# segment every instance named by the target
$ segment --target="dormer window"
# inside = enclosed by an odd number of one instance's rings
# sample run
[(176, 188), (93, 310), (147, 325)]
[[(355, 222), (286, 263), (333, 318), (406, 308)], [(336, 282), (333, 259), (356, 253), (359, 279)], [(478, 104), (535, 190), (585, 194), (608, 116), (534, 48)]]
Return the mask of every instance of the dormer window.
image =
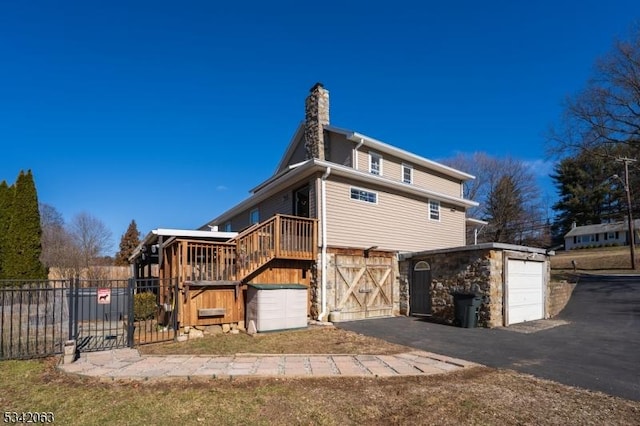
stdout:
[(402, 166), (402, 177), (403, 183), (410, 184), (414, 183), (413, 182), (413, 169), (410, 165), (404, 164)]
[(383, 160), (382, 156), (376, 153), (370, 152), (369, 155), (369, 170), (371, 174), (382, 176), (383, 172)]

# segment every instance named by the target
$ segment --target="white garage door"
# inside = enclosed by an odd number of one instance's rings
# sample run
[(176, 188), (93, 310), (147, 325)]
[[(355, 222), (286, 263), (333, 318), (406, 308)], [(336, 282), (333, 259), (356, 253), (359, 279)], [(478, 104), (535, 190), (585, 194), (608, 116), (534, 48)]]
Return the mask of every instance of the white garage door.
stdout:
[(540, 319), (544, 318), (544, 288), (543, 271), (544, 263), (529, 261), (508, 259), (508, 279), (507, 283), (508, 287), (507, 292), (508, 296), (508, 325), (528, 321)]

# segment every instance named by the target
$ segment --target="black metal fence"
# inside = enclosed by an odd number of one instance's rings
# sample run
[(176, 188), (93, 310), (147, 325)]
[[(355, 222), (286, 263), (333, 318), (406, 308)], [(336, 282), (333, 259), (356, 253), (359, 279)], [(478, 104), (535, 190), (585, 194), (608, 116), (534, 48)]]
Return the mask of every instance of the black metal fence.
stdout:
[(177, 326), (177, 280), (160, 280), (155, 278), (134, 280), (44, 280), (36, 281), (0, 280), (0, 359), (21, 359), (42, 357), (63, 353), (66, 340), (75, 340), (78, 352), (98, 351), (170, 340), (175, 338)]
[(68, 305), (69, 281), (54, 281), (0, 280), (0, 359), (12, 359), (43, 357), (63, 351), (64, 343), (69, 337), (69, 310)]

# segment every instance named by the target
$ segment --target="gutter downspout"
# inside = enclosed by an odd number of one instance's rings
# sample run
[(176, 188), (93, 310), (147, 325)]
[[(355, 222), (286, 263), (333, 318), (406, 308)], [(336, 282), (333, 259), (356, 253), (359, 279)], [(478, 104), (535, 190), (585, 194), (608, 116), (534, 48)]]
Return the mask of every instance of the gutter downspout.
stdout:
[(358, 144), (354, 149), (354, 157), (353, 162), (354, 160), (353, 168), (357, 170), (358, 168), (358, 151), (360, 147), (364, 144), (364, 139), (362, 138), (360, 138), (360, 140)]
[(326, 293), (327, 281), (327, 230), (326, 219), (326, 180), (329, 176), (331, 172), (331, 167), (327, 167), (327, 168), (321, 179), (321, 203), (322, 207), (321, 220), (322, 225), (321, 238), (321, 242), (322, 246), (321, 251), (321, 301), (322, 310), (318, 316), (318, 321), (323, 321), (323, 319), (327, 313), (327, 297)]

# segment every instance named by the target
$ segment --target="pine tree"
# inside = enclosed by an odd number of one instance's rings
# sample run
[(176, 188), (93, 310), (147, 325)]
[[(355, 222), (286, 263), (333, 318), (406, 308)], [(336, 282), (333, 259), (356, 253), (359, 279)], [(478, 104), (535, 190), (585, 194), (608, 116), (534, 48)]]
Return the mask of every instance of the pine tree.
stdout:
[(120, 251), (116, 254), (115, 265), (118, 266), (125, 266), (129, 265), (129, 258), (133, 253), (135, 249), (140, 243), (140, 237), (135, 220), (132, 220), (125, 234), (122, 236), (120, 244)]
[[(614, 161), (619, 156), (627, 156), (627, 149), (595, 149), (589, 152), (584, 152), (572, 157), (565, 158), (556, 165), (551, 176), (558, 191), (559, 199), (553, 206), (556, 213), (553, 229), (555, 241), (560, 242), (564, 240), (564, 236), (570, 229), (574, 222), (579, 226), (591, 224), (597, 224), (610, 220), (623, 220), (626, 213), (625, 199), (622, 184), (612, 176), (623, 173), (621, 163)], [(630, 175), (632, 188), (636, 188), (632, 175)]]
[(13, 199), (9, 212), (10, 216), (8, 230), (3, 248), (3, 273), (5, 278), (16, 279), (47, 279), (47, 271), (40, 261), (41, 249), (41, 229), (37, 195), (35, 184), (30, 170), (26, 173), (21, 171), (14, 186)]
[(6, 278), (4, 272), (4, 268), (6, 252), (6, 242), (8, 234), (9, 224), (11, 213), (11, 206), (13, 199), (13, 187), (8, 186), (5, 180), (0, 183), (0, 279)]

